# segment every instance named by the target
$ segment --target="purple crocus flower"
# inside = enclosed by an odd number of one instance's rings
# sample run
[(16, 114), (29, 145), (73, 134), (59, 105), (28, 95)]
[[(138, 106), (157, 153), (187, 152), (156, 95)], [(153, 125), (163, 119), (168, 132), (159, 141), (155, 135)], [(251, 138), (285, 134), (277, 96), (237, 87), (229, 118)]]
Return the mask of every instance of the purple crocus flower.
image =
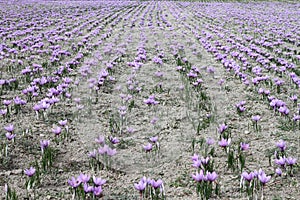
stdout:
[(194, 160), (192, 166), (196, 168), (200, 168), (202, 164), (201, 161), (202, 160)]
[(70, 177), (72, 178), (68, 180), (68, 184), (73, 188), (77, 188), (81, 183), (78, 179), (73, 178), (75, 177)]
[(256, 175), (252, 172), (248, 173), (247, 172), (243, 172), (242, 174), (242, 178), (248, 181), (249, 183), (252, 179), (253, 181), (253, 179), (255, 176)]
[(282, 140), (281, 140), (277, 142), (276, 145), (282, 152), (285, 151), (286, 147), (286, 142)]
[(196, 172), (195, 176), (194, 174), (192, 174), (192, 178), (197, 182), (200, 182), (205, 180), (205, 178), (203, 170), (200, 170), (200, 173)]
[(282, 170), (279, 168), (278, 167), (275, 171), (278, 176), (281, 176), (282, 174)]
[(57, 123), (60, 123), (58, 124), (64, 127), (65, 125), (66, 127), (67, 121), (68, 123), (67, 119), (65, 120), (61, 120)]
[(297, 159), (295, 158), (289, 157), (285, 159), (287, 165), (291, 166), (295, 164), (296, 164)]
[(268, 176), (263, 172), (259, 174), (258, 177), (258, 178), (263, 185), (264, 185), (270, 181), (271, 177), (272, 176)]
[(150, 179), (150, 183), (153, 188), (156, 189), (162, 186), (163, 182), (161, 179), (158, 179), (156, 182), (153, 178), (151, 181)]
[(35, 174), (36, 170), (35, 168), (31, 166), (29, 169), (25, 169), (24, 172), (28, 177), (31, 177)]
[(158, 136), (155, 136), (148, 139), (153, 143), (156, 143), (158, 140)]
[(44, 152), (44, 148), (45, 149), (49, 146), (50, 142), (50, 140), (41, 140), (40, 143), (41, 151)]
[(109, 139), (109, 141), (113, 144), (118, 144), (120, 141), (118, 138), (110, 136)]
[(150, 152), (152, 149), (152, 144), (150, 143), (146, 144), (148, 145), (143, 146), (143, 147), (146, 152)]
[(98, 178), (94, 176), (93, 177), (93, 181), (96, 186), (101, 186), (105, 184), (106, 182), (106, 180), (104, 179)]
[(95, 148), (94, 150), (88, 153), (88, 157), (92, 158), (96, 158), (97, 154), (97, 150)]
[(54, 128), (53, 127), (52, 131), (56, 136), (60, 135), (61, 131), (61, 128), (58, 126)]
[(102, 194), (102, 190), (103, 191), (101, 186), (97, 186), (99, 187), (94, 187), (93, 190), (93, 194), (96, 196), (100, 196)]
[(9, 141), (15, 138), (16, 134), (12, 134), (11, 132), (7, 132), (5, 135), (6, 137)]
[(223, 123), (223, 124), (220, 125), (218, 129), (219, 133), (221, 134), (229, 127)]
[(99, 135), (98, 138), (95, 139), (95, 141), (99, 144), (104, 144), (105, 140), (104, 136)]
[(206, 176), (205, 176), (207, 181), (214, 182), (216, 180), (218, 176), (216, 172), (211, 172), (213, 173), (207, 172)]
[(262, 118), (258, 115), (254, 115), (256, 116), (252, 116), (252, 120), (256, 122), (260, 120)]
[(89, 185), (87, 185), (89, 184), (85, 182), (83, 185), (84, 191), (86, 193), (93, 193), (94, 189), (94, 187)]
[(12, 133), (14, 131), (14, 127), (13, 124), (10, 124), (4, 127), (4, 129), (10, 133)]
[(82, 173), (80, 173), (79, 177), (78, 175), (78, 180), (82, 183), (87, 183), (90, 179), (90, 175), (86, 175)]
[(249, 148), (249, 144), (244, 143), (240, 143), (241, 150), (244, 151), (248, 150)]
[(226, 140), (227, 139), (222, 138), (220, 142), (219, 140), (219, 145), (220, 147), (224, 147), (224, 148), (230, 145), (231, 141), (230, 139)]
[(278, 165), (282, 166), (283, 167), (285, 165), (286, 161), (285, 157), (281, 157), (283, 158), (275, 159), (275, 163)]
[(145, 189), (147, 185), (147, 182), (146, 182), (142, 180), (140, 180), (140, 182), (136, 184), (135, 182), (134, 185), (135, 189), (136, 189), (142, 193)]
[(117, 153), (116, 149), (114, 149), (108, 148), (106, 153), (107, 153), (108, 156), (113, 156)]

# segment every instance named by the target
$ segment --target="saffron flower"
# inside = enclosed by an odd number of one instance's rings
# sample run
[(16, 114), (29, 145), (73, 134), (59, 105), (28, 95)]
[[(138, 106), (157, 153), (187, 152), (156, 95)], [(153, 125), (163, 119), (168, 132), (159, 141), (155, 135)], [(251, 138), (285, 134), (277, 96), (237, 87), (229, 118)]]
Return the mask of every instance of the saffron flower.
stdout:
[(220, 147), (224, 147), (224, 148), (230, 145), (231, 141), (231, 139), (225, 140), (227, 139), (222, 138), (220, 142), (219, 140), (219, 145)]
[(82, 173), (80, 173), (79, 177), (78, 175), (78, 180), (82, 183), (87, 183), (90, 179), (90, 175), (86, 175)]
[(150, 152), (151, 151), (153, 147), (151, 143), (146, 144), (148, 145), (143, 146), (143, 147), (146, 152)]
[(281, 140), (277, 142), (276, 145), (282, 152), (285, 151), (286, 147), (286, 142), (282, 140)]
[(53, 127), (52, 131), (56, 136), (60, 135), (61, 131), (62, 131), (60, 127), (58, 126), (54, 128)]
[(162, 186), (163, 182), (161, 179), (158, 179), (156, 182), (153, 178), (151, 181), (150, 179), (150, 183), (153, 188), (156, 189)]
[(98, 178), (94, 176), (93, 177), (93, 181), (96, 186), (100, 186), (104, 185), (107, 181), (104, 179)]
[(258, 178), (263, 185), (264, 185), (270, 181), (271, 177), (272, 176), (268, 176), (263, 172), (259, 174), (258, 177)]
[(68, 180), (68, 184), (73, 188), (77, 188), (81, 183), (78, 179), (73, 178), (75, 177), (70, 177), (72, 178)]
[(194, 174), (192, 174), (192, 178), (197, 182), (200, 182), (205, 180), (205, 178), (203, 170), (200, 170), (200, 173), (196, 172), (195, 176)]
[(219, 133), (221, 134), (229, 127), (223, 123), (223, 124), (220, 125), (218, 129)]
[(240, 143), (241, 150), (244, 151), (248, 150), (249, 148), (249, 144), (244, 143)]
[(218, 176), (216, 172), (211, 172), (213, 173), (207, 172), (206, 176), (205, 176), (207, 181), (214, 182), (216, 180)]
[(28, 177), (31, 177), (35, 174), (36, 170), (35, 168), (31, 166), (29, 169), (25, 169), (24, 172)]
[(243, 179), (248, 181), (249, 182), (254, 179), (255, 175), (253, 172), (247, 173), (248, 172), (244, 172), (243, 171), (242, 176)]
[(3, 128), (8, 132), (11, 133), (14, 131), (14, 126), (11, 124), (8, 125)]
[(9, 141), (15, 138), (16, 134), (12, 134), (11, 132), (7, 132), (5, 135), (6, 137)]
[(257, 122), (262, 118), (258, 115), (254, 115), (256, 116), (252, 116), (252, 120), (256, 122)]
[(50, 142), (49, 140), (41, 140), (40, 143), (41, 151), (44, 152), (44, 148), (45, 149), (49, 146)]

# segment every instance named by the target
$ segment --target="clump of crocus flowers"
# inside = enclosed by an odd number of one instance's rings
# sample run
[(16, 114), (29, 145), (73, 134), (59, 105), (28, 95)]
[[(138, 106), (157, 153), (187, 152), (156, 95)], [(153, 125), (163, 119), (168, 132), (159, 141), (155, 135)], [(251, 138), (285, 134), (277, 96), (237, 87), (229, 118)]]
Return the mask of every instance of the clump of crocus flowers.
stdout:
[(95, 176), (91, 179), (91, 176), (87, 174), (80, 173), (80, 174), (77, 178), (73, 177), (70, 177), (72, 178), (68, 180), (68, 183), (73, 194), (73, 198), (80, 199), (93, 198), (101, 198), (103, 195), (103, 188), (102, 190), (103, 185), (107, 182), (106, 180)]
[(144, 177), (142, 178), (141, 178), (139, 182), (134, 184), (135, 189), (139, 191), (141, 200), (142, 199), (145, 198), (151, 198), (152, 200), (156, 200), (165, 199), (165, 194), (163, 182), (161, 179), (157, 179), (157, 180)]
[(259, 171), (247, 172), (244, 171), (241, 175), (241, 184), (240, 182), (241, 191), (242, 191), (246, 192), (247, 196), (252, 199), (254, 198), (254, 195), (258, 195), (259, 192), (261, 192), (261, 199), (263, 199), (263, 191), (266, 184), (271, 180), (271, 176), (270, 175), (268, 176), (261, 168)]
[(213, 195), (213, 191), (216, 195), (219, 195), (219, 186), (217, 182), (218, 175), (214, 170), (214, 163), (212, 159), (212, 157), (200, 157), (197, 153), (192, 156), (193, 167), (196, 168), (196, 173), (191, 175), (197, 185), (196, 186), (196, 191), (198, 195), (199, 195), (201, 199), (208, 199)]

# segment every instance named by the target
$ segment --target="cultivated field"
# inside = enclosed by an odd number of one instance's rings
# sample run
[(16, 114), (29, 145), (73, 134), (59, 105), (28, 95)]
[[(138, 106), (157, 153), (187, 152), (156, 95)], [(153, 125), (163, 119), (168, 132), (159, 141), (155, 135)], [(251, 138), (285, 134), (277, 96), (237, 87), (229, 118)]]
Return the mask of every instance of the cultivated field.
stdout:
[(122, 1), (16, 1), (0, 3), (0, 189), (0, 198), (9, 200), (20, 199), (67, 199), (104, 199), (108, 200), (163, 199), (174, 200), (217, 199), (300, 199), (300, 167), (299, 163), (300, 149), (300, 94), (300, 3), (212, 3), (169, 1), (154, 2)]

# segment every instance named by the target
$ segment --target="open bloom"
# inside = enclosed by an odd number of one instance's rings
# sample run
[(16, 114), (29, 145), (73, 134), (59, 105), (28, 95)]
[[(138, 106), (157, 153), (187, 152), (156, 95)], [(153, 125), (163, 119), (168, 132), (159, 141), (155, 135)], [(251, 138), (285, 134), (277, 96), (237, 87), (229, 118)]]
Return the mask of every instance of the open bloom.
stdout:
[(276, 145), (282, 152), (286, 149), (286, 142), (282, 140), (281, 140), (277, 142)]
[(222, 138), (220, 142), (219, 140), (219, 146), (222, 147), (226, 147), (230, 145), (231, 141), (230, 139), (226, 140), (227, 139)]
[(271, 177), (272, 176), (267, 176), (263, 171), (262, 173), (258, 175), (258, 178), (263, 185), (264, 185), (270, 181)]
[(11, 124), (8, 125), (3, 128), (8, 132), (12, 133), (14, 130), (14, 126)]
[(93, 177), (93, 181), (96, 186), (101, 186), (105, 184), (106, 182), (106, 180), (104, 179), (98, 178), (94, 176)]
[(158, 179), (156, 182), (153, 178), (151, 181), (150, 179), (150, 183), (153, 188), (156, 189), (162, 186), (163, 182), (161, 179)]
[(36, 170), (34, 167), (30, 167), (29, 169), (25, 169), (24, 172), (28, 177), (31, 177), (35, 174)]
[(143, 146), (144, 150), (147, 152), (151, 151), (152, 149), (152, 145), (153, 144), (149, 143), (145, 146)]
[(206, 180), (212, 182), (216, 180), (218, 176), (216, 172), (211, 172), (213, 173), (207, 172), (206, 176)]
[(249, 182), (254, 179), (255, 175), (253, 172), (247, 173), (248, 172), (244, 172), (243, 171), (242, 176), (243, 179), (248, 181)]
[(192, 178), (197, 182), (200, 182), (205, 180), (205, 176), (204, 175), (203, 170), (200, 170), (200, 173), (196, 172), (195, 176), (194, 174), (192, 174)]
[(72, 178), (68, 180), (68, 184), (73, 188), (77, 188), (81, 183), (77, 178), (76, 180), (73, 176)]

